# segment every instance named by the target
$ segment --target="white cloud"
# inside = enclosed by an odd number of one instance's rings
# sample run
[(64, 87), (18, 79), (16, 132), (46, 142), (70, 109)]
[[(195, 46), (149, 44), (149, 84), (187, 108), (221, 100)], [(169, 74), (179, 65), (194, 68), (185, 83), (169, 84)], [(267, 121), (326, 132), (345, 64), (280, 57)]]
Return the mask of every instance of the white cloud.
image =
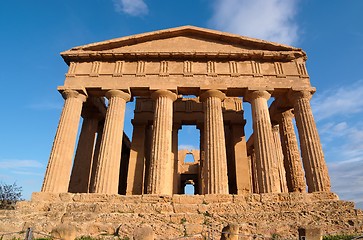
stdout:
[(325, 91), (318, 93), (313, 97), (311, 102), (314, 113), (314, 116), (317, 122), (318, 121), (331, 117), (336, 116), (341, 116), (350, 115), (358, 113), (363, 112), (363, 81), (359, 81), (349, 85), (347, 85), (333, 89), (329, 89)]
[(35, 110), (58, 110), (62, 109), (62, 105), (63, 104), (59, 103), (43, 102), (42, 103), (38, 103), (30, 104), (28, 107)]
[(246, 0), (216, 0), (214, 7), (214, 13), (210, 22), (212, 26), (224, 31), (262, 39), (287, 44), (292, 44), (296, 43), (298, 35), (298, 27), (294, 19), (296, 15), (298, 0)]
[(192, 145), (179, 145), (178, 148), (180, 149), (193, 150), (198, 149), (200, 148)]
[(356, 81), (341, 87), (333, 87), (317, 94), (313, 98), (311, 102), (317, 124), (319, 129), (321, 140), (323, 145), (331, 179), (332, 187), (332, 191), (337, 193), (341, 199), (348, 200), (352, 200), (356, 202), (358, 207), (363, 208), (363, 189), (360, 187), (363, 186), (363, 176), (360, 171), (363, 167), (363, 122), (360, 121), (363, 117), (363, 104), (361, 100), (363, 96), (363, 81)]
[(43, 166), (43, 164), (38, 161), (34, 160), (26, 160), (10, 159), (6, 159), (4, 160), (0, 160), (0, 169), (12, 169), (31, 168), (42, 168)]
[(341, 199), (349, 200), (353, 200), (357, 203), (363, 203), (363, 194), (361, 186), (363, 186), (363, 177), (361, 173), (361, 169), (363, 168), (363, 156), (361, 156), (360, 159), (356, 159), (353, 162), (345, 161), (337, 163), (332, 163), (328, 164), (330, 176), (331, 176), (332, 188), (333, 192), (337, 192)]
[(148, 12), (148, 7), (144, 1), (142, 0), (113, 0), (115, 9), (118, 12), (122, 12), (128, 14), (132, 16), (139, 16), (146, 15)]

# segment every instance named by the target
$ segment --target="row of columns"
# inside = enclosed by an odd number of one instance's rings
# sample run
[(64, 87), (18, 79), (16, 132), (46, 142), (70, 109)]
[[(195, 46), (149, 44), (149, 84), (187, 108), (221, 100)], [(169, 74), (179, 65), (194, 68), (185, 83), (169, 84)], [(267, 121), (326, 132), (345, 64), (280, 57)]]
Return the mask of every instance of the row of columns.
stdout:
[[(254, 146), (256, 159), (254, 168), (258, 169), (257, 175), (252, 177), (256, 180), (259, 193), (280, 192), (286, 189), (302, 189), (303, 176), (298, 166), (296, 152), (290, 150), (297, 148), (296, 137), (292, 136), (289, 130), (293, 129), (290, 114), (286, 113), (281, 114), (280, 134), (284, 142), (278, 146), (276, 140), (278, 131), (273, 131), (267, 104), (270, 94), (266, 91), (249, 91), (245, 99), (251, 103), (252, 109), (253, 128), (255, 136)], [(118, 184), (123, 134), (124, 118), (126, 102), (130, 100), (130, 94), (119, 90), (111, 90), (106, 93), (109, 102), (103, 127), (100, 137), (98, 152), (95, 151), (94, 142), (83, 144), (82, 152), (88, 152), (87, 156), (76, 153), (75, 162), (72, 172), (83, 166), (85, 161), (92, 159), (92, 163), (86, 163), (91, 169), (83, 169), (87, 174), (89, 192), (113, 194), (118, 193)], [(166, 90), (157, 90), (151, 96), (155, 101), (155, 109), (152, 133), (151, 154), (148, 178), (146, 189), (148, 194), (172, 194), (174, 173), (172, 152), (173, 108), (173, 103), (177, 98), (176, 94)], [(87, 100), (85, 95), (73, 90), (66, 90), (62, 93), (65, 101), (50, 157), (42, 188), (43, 192), (67, 192), (70, 178), (70, 172), (83, 101)], [(212, 194), (228, 194), (227, 160), (221, 102), (225, 99), (225, 94), (218, 90), (210, 90), (203, 93), (199, 98), (205, 103), (204, 118), (204, 146), (205, 158), (203, 170), (205, 193)], [(292, 96), (296, 121), (299, 134), (304, 168), (309, 192), (322, 191), (330, 191), (330, 183), (318, 135), (311, 111), (309, 100), (310, 92), (295, 92)], [(98, 127), (98, 121), (87, 118), (81, 127), (88, 129), (87, 134), (81, 134), (79, 143), (95, 137)], [(280, 182), (284, 173), (281, 166), (277, 166), (278, 158), (284, 158), (285, 167), (288, 181), (284, 187)], [(77, 182), (77, 176), (70, 180)], [(279, 152), (275, 149), (282, 149), (283, 153)]]
[[(279, 122), (278, 126), (273, 127), (271, 123), (267, 102), (271, 95), (266, 91), (252, 91), (247, 96), (246, 100), (250, 102), (252, 107), (252, 112), (254, 136), (254, 145), (252, 173), (255, 184), (256, 192), (261, 193), (276, 192), (295, 191), (304, 192), (306, 187), (303, 172), (301, 165), (300, 157), (292, 120), (295, 115), (296, 123), (299, 135), (300, 147), (307, 186), (309, 192), (315, 192), (319, 191), (330, 192), (330, 181), (320, 141), (310, 105), (311, 92), (303, 91), (294, 92), (289, 95), (290, 100), (293, 104), (293, 108), (294, 114), (290, 111), (280, 113)], [(281, 170), (285, 169), (285, 173)], [(286, 186), (284, 180), (286, 179)]]

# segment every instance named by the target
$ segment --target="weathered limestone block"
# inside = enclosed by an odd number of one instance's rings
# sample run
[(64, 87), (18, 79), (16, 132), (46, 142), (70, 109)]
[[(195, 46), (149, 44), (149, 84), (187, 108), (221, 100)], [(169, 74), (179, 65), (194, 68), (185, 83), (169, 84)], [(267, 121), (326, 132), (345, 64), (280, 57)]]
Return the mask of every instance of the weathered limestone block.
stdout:
[(58, 225), (51, 231), (51, 235), (59, 239), (66, 240), (74, 240), (76, 237), (77, 233), (76, 229), (73, 225), (69, 224), (62, 224)]
[(162, 213), (162, 214), (169, 213), (173, 213), (174, 211), (174, 209), (171, 203), (170, 202), (168, 203), (158, 203), (152, 204), (153, 207), (155, 212)]
[(261, 195), (259, 194), (250, 194), (245, 196), (247, 202), (260, 202), (261, 200)]
[(165, 195), (149, 194), (144, 194), (146, 195), (142, 195), (141, 202), (146, 203), (163, 203), (170, 202), (172, 198), (173, 197), (169, 195)]
[(233, 195), (233, 203), (243, 204), (247, 204), (246, 197), (245, 195)]
[(205, 195), (204, 196), (204, 203), (208, 204), (211, 203), (229, 203), (233, 202), (233, 195), (225, 194), (207, 194)]
[(221, 240), (238, 240), (239, 238), (239, 228), (238, 224), (232, 224), (234, 223), (230, 224), (229, 224), (222, 229)]
[(197, 204), (173, 204), (174, 208), (174, 212), (177, 213), (198, 213), (198, 209), (199, 209)]
[(174, 213), (176, 214), (171, 214), (170, 217), (170, 222), (174, 224), (178, 224), (182, 223), (186, 221), (186, 215), (188, 214), (182, 213)]
[(186, 216), (185, 217), (186, 223), (193, 224), (204, 224), (205, 216), (202, 214), (192, 213), (188, 213), (184, 215)]
[(59, 195), (60, 201), (65, 202), (72, 202), (73, 200), (74, 194), (70, 193), (60, 193)]
[(322, 235), (321, 230), (320, 228), (312, 228), (306, 227), (308, 228), (303, 228), (299, 229), (299, 239), (302, 239), (300, 238), (305, 237), (306, 240), (320, 240), (322, 239)]
[(104, 194), (100, 193), (85, 194), (81, 193), (79, 194), (74, 194), (73, 199), (74, 202), (108, 202), (109, 200), (109, 195)]
[[(194, 235), (198, 235), (198, 234), (202, 233), (203, 229), (204, 226), (200, 224), (191, 224), (185, 223), (187, 224), (183, 224), (185, 229), (185, 235), (188, 236), (192, 236), (194, 237)], [(196, 238), (191, 238), (191, 239), (195, 239)]]
[(178, 204), (202, 204), (204, 200), (204, 196), (202, 195), (178, 195), (174, 194), (172, 198), (172, 202)]
[(56, 202), (60, 201), (60, 198), (59, 193), (43, 192), (33, 192), (32, 194), (31, 201), (34, 202), (40, 201), (45, 202)]
[(137, 228), (136, 227), (133, 233), (133, 239), (136, 240), (154, 240), (155, 238), (155, 234), (151, 226), (145, 224), (141, 226)]
[(147, 213), (153, 213), (155, 211), (154, 208), (153, 204), (151, 203), (140, 203), (138, 204), (134, 204), (134, 208), (133, 209), (134, 213), (140, 213), (138, 214), (142, 213), (140, 214)]
[(114, 234), (115, 230), (113, 226), (113, 225), (106, 223), (102, 223), (88, 222), (90, 223), (86, 223), (83, 227), (85, 230), (87, 236), (98, 236), (102, 234)]

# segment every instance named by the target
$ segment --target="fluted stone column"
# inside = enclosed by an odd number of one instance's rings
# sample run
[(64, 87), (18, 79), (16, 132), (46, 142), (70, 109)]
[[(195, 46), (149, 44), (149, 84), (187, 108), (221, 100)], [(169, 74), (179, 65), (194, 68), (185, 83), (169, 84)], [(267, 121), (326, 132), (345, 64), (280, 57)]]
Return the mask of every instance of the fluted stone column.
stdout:
[(133, 122), (133, 133), (129, 160), (128, 173), (127, 184), (126, 195), (142, 195), (143, 193), (144, 180), (145, 170), (144, 172), (145, 166), (145, 148), (146, 126), (146, 122), (138, 123), (140, 122)]
[(199, 146), (200, 150), (200, 157), (199, 176), (199, 193), (203, 195), (206, 194), (206, 190), (207, 180), (206, 182), (207, 177), (207, 173), (205, 165), (205, 160), (204, 141), (204, 124), (202, 123), (197, 123), (197, 128), (199, 129), (200, 135), (200, 142)]
[(272, 126), (272, 129), (274, 141), (276, 152), (277, 158), (276, 156), (278, 169), (280, 184), (281, 192), (288, 192), (287, 184), (286, 179), (286, 174), (284, 166), (284, 160), (282, 148), (281, 144), (281, 140), (279, 132), (279, 124), (278, 126), (277, 124)]
[(126, 102), (130, 100), (130, 95), (120, 90), (111, 90), (106, 93), (109, 103), (107, 110), (101, 143), (98, 161), (98, 165), (96, 166), (96, 170), (94, 186), (94, 192), (97, 193), (118, 194), (118, 189), (122, 145), (124, 122), (124, 118), (126, 106)]
[(300, 142), (300, 146), (306, 178), (309, 192), (323, 191), (324, 192), (330, 192), (330, 180), (326, 164), (324, 158), (324, 156), (318, 133), (310, 105), (311, 92), (305, 91), (297, 91), (291, 93), (290, 96), (294, 106), (294, 111)]
[(155, 101), (155, 107), (153, 129), (153, 133), (151, 150), (150, 167), (147, 190), (147, 194), (161, 194), (172, 195), (173, 191), (173, 164), (174, 162), (172, 152), (172, 134), (173, 112), (173, 102), (177, 99), (177, 95), (167, 90), (156, 90), (151, 96)]
[(225, 99), (225, 94), (217, 90), (208, 90), (200, 96), (201, 101), (203, 101), (205, 106), (204, 111), (204, 146), (205, 156), (204, 167), (208, 174), (206, 182), (207, 183), (206, 188), (207, 194), (229, 194), (228, 185), (227, 166), (226, 151), (224, 129), (221, 101)]
[(254, 148), (252, 148), (249, 150), (250, 154), (249, 156), (250, 160), (251, 178), (251, 185), (253, 189), (252, 193), (260, 193), (259, 190), (259, 181), (258, 176), (257, 165), (256, 156)]
[(61, 94), (65, 100), (57, 131), (55, 137), (49, 160), (43, 184), (41, 192), (67, 192), (69, 184), (72, 162), (77, 135), (83, 102), (86, 100), (86, 96), (74, 90), (66, 90)]
[(91, 174), (88, 192), (94, 192), (95, 182), (96, 170), (99, 163), (98, 158), (99, 160), (99, 154), (101, 145), (102, 137), (104, 126), (104, 119), (101, 121), (99, 121), (98, 126), (97, 135), (94, 150), (93, 158), (92, 163)]
[(251, 102), (254, 136), (254, 147), (256, 155), (256, 162), (258, 175), (259, 187), (259, 193), (263, 193), (280, 192), (277, 163), (276, 156), (276, 151), (273, 138), (272, 130), (267, 101), (270, 97), (270, 93), (266, 91), (252, 91), (247, 94), (247, 101)]
[(302, 164), (296, 136), (292, 120), (293, 120), (294, 115), (291, 110), (281, 113), (279, 121), (280, 133), (282, 143), (282, 147), (284, 158), (284, 162), (286, 174), (287, 185), (290, 192), (306, 192), (306, 186)]
[(71, 175), (69, 187), (69, 192), (76, 193), (87, 193), (89, 190), (89, 186), (91, 175), (92, 167), (92, 163), (94, 151), (95, 142), (98, 126), (99, 119), (97, 118), (96, 114), (87, 114), (84, 117), (80, 134), (79, 139)]
[(173, 194), (179, 194), (181, 187), (180, 185), (181, 181), (180, 174), (178, 173), (179, 167), (178, 148), (178, 133), (180, 128), (181, 130), (181, 124), (179, 123), (175, 123), (173, 124), (172, 139), (172, 149), (173, 169)]

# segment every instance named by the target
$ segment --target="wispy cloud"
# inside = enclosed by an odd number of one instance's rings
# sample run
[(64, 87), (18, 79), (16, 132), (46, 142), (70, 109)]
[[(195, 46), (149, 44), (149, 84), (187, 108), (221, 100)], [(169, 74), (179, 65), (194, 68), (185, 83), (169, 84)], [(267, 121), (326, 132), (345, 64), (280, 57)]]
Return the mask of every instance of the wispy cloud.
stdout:
[(363, 168), (363, 156), (353, 162), (347, 162), (345, 161), (337, 163), (332, 163), (328, 164), (329, 170), (330, 175), (333, 188), (332, 190), (338, 193), (341, 199), (352, 200), (356, 202), (363, 202), (363, 195), (361, 186), (363, 186), (363, 177), (361, 173), (361, 169)]
[(146, 15), (148, 12), (148, 7), (144, 1), (142, 0), (113, 0), (114, 6), (116, 11), (118, 12), (122, 12), (128, 14), (132, 16), (139, 16)]
[(315, 118), (316, 119), (324, 149), (332, 184), (332, 190), (338, 194), (341, 199), (349, 200), (353, 200), (357, 203), (357, 206), (363, 208), (363, 189), (359, 186), (363, 186), (363, 177), (361, 173), (363, 166), (363, 123), (361, 120), (363, 117), (363, 104), (361, 100), (363, 96), (363, 81), (356, 81), (341, 87), (333, 87), (322, 92), (318, 92), (313, 98), (311, 103)]
[(179, 145), (178, 147), (179, 149), (183, 149), (190, 150), (198, 149), (200, 148), (192, 145)]
[(10, 159), (2, 159), (4, 160), (0, 160), (0, 169), (14, 169), (33, 168), (42, 168), (43, 166), (43, 164), (38, 161), (34, 160), (28, 160)]
[(347, 85), (324, 91), (316, 94), (311, 101), (312, 107), (316, 121), (318, 121), (335, 116), (340, 115), (338, 116), (350, 115), (358, 113), (363, 112), (363, 80), (354, 83), (350, 85)]
[(62, 105), (61, 103), (47, 102), (43, 102), (39, 103), (35, 103), (28, 105), (28, 108), (36, 110), (58, 110), (62, 109)]
[(297, 42), (298, 34), (298, 26), (295, 20), (295, 18), (297, 11), (298, 0), (271, 0), (267, 1), (263, 0), (215, 0), (213, 16), (210, 21), (210, 24), (218, 29), (243, 35), (286, 44), (293, 44)]

